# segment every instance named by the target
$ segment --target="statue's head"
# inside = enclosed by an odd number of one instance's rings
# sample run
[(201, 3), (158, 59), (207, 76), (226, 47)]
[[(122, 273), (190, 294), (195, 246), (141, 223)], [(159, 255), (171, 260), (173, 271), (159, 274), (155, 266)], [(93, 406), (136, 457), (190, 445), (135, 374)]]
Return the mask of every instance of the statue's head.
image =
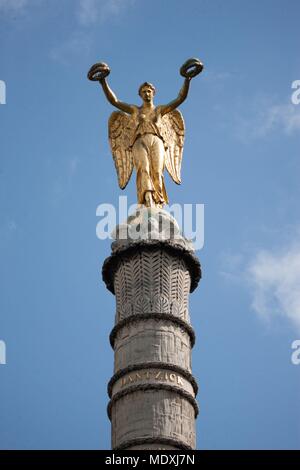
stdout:
[(155, 94), (155, 88), (152, 84), (148, 82), (144, 82), (139, 88), (139, 90), (138, 92), (140, 96), (143, 100), (144, 102), (148, 102), (152, 101)]

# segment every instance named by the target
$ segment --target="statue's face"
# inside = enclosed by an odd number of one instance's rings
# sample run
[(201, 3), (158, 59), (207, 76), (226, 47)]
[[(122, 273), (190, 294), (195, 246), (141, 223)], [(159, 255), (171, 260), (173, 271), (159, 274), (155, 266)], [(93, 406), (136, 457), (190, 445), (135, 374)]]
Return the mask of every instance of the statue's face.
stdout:
[(151, 102), (153, 99), (154, 94), (153, 90), (149, 87), (146, 86), (141, 89), (140, 94), (144, 102)]

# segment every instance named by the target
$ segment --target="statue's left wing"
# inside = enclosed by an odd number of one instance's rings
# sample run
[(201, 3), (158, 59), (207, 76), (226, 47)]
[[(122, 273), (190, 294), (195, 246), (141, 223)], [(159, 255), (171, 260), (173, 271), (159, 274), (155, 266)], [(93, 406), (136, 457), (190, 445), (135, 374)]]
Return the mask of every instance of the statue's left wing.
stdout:
[(164, 140), (166, 148), (165, 157), (165, 165), (167, 170), (175, 183), (180, 184), (181, 182), (181, 167), (183, 151), (185, 128), (183, 117), (179, 110), (176, 109), (162, 116), (161, 129), (161, 134)]
[(131, 116), (122, 112), (116, 111), (111, 114), (108, 122), (109, 140), (114, 161), (118, 177), (118, 182), (121, 189), (125, 188), (131, 176), (133, 168), (133, 160), (131, 147), (132, 143), (132, 139), (135, 127), (134, 121)]

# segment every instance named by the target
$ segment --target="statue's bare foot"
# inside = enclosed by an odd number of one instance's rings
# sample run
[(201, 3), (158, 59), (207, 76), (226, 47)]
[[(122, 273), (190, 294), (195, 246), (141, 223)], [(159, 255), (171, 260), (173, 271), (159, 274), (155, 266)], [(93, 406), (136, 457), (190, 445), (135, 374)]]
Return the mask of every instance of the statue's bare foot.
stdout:
[(150, 191), (146, 191), (145, 194), (145, 203), (146, 207), (153, 207), (154, 205), (152, 194), (152, 192)]

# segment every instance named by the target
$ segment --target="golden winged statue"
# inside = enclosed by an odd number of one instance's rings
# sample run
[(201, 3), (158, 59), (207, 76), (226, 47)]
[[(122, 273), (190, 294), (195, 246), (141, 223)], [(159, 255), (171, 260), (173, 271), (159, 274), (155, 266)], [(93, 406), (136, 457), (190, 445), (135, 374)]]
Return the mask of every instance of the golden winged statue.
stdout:
[(108, 65), (104, 63), (98, 63), (92, 66), (88, 73), (88, 78), (93, 81), (99, 81), (106, 97), (110, 103), (121, 111), (116, 111), (111, 114), (108, 125), (109, 131), (109, 140), (116, 169), (120, 188), (124, 190), (130, 178), (134, 167), (137, 174), (137, 198), (140, 205), (161, 207), (168, 202), (163, 173), (165, 167), (175, 183), (181, 184), (181, 166), (183, 150), (185, 127), (182, 115), (176, 108), (185, 100), (188, 94), (191, 79), (200, 73), (203, 69), (203, 65), (199, 59), (192, 58), (185, 62), (179, 71), (184, 78), (184, 82), (177, 98), (165, 105), (154, 106), (153, 100), (155, 93), (155, 88), (151, 83), (145, 82), (139, 87), (139, 94), (143, 102), (141, 106), (133, 105), (119, 101), (109, 86), (106, 79), (110, 72)]

